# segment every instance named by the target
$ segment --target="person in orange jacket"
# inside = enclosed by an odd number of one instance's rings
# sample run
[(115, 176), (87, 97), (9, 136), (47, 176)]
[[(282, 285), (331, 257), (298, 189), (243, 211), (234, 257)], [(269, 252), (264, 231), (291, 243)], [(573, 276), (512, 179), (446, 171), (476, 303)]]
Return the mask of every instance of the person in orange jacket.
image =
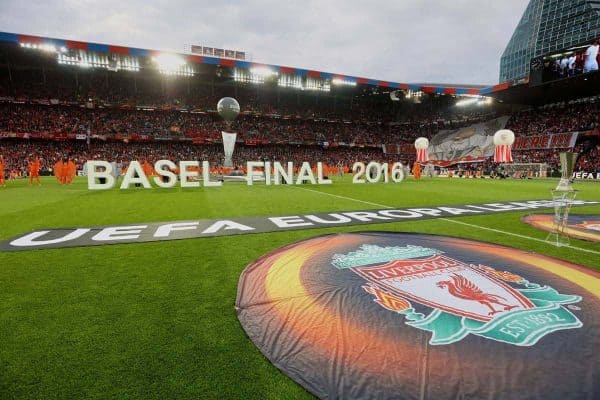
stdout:
[(416, 162), (415, 162), (412, 170), (415, 180), (420, 180), (421, 176), (421, 168), (420, 163)]
[(63, 175), (62, 177), (63, 169), (63, 160), (61, 159), (55, 163), (53, 167), (53, 171), (54, 175), (60, 184), (63, 184)]
[(67, 174), (68, 172), (67, 184), (73, 183), (72, 182), (73, 180), (76, 175), (77, 171), (77, 167), (74, 161), (70, 159), (69, 158), (67, 165)]
[(39, 174), (41, 166), (41, 162), (37, 155), (34, 159), (30, 159), (28, 166), (29, 172), (29, 185), (31, 185), (35, 179), (39, 187), (41, 184)]
[(142, 166), (144, 173), (147, 177), (154, 175), (154, 170), (152, 166), (147, 159), (143, 161)]
[(70, 181), (69, 176), (69, 172), (68, 159), (64, 158), (61, 168), (61, 184), (67, 185)]
[(5, 180), (5, 163), (3, 158), (0, 154), (0, 186), (2, 187), (6, 187)]

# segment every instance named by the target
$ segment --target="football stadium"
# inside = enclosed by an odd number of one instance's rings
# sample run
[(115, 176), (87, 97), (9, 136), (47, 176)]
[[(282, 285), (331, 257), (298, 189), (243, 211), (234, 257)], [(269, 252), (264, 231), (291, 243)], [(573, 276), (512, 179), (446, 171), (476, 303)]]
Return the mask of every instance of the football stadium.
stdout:
[(84, 41), (77, 37), (49, 37), (20, 32), (0, 32), (0, 399), (15, 399), (591, 399), (600, 399), (600, 38), (600, 9), (596, 1), (530, 0), (500, 60), (499, 84), (489, 85), (391, 81), (254, 61), (245, 51), (193, 45), (183, 52)]

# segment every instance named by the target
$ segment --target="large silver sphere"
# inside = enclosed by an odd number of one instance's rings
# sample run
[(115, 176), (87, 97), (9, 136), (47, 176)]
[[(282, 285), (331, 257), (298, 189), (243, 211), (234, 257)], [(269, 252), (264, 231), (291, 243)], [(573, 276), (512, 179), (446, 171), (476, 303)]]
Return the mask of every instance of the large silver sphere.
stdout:
[(217, 105), (217, 110), (220, 116), (226, 121), (230, 122), (234, 120), (239, 115), (240, 111), (240, 106), (236, 99), (229, 97), (225, 97), (220, 99)]

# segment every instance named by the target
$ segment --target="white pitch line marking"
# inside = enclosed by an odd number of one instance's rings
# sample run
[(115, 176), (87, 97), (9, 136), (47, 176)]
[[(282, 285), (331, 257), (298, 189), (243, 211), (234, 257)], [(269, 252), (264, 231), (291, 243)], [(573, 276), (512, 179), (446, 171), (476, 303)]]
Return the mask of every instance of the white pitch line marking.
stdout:
[[(519, 234), (473, 224), (446, 218), (440, 218), (438, 219), (453, 223), (490, 231), (502, 234), (521, 238), (539, 242), (551, 245), (551, 244), (544, 240)], [(394, 207), (366, 201), (345, 196), (337, 195), (315, 190), (294, 186), (299, 189), (320, 194), (339, 198), (361, 203), (389, 209)], [(588, 249), (581, 248), (570, 245), (563, 246), (564, 247), (589, 253), (596, 254), (600, 254), (600, 252)]]
[(293, 186), (296, 188), (307, 191), (329, 196), (348, 200), (376, 206), (382, 208), (387, 208), (389, 209), (394, 207), (366, 201), (362, 200), (334, 194), (329, 193), (310, 189), (297, 186)]
[[(510, 232), (508, 232), (496, 229), (468, 223), (451, 219), (445, 218), (439, 218), (445, 221), (454, 223), (485, 230), (508, 235), (539, 242), (547, 244), (551, 244), (546, 241), (542, 239), (527, 236)], [(588, 249), (581, 248), (569, 245), (562, 246), (560, 247), (564, 247), (585, 252), (596, 254), (600, 254), (600, 252)]]

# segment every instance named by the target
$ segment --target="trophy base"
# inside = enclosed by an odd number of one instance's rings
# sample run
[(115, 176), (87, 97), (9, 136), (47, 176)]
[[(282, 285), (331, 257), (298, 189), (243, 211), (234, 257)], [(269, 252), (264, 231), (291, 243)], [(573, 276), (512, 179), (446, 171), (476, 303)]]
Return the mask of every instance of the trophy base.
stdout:
[(556, 189), (551, 191), (552, 197), (554, 204), (554, 208), (553, 231), (548, 234), (546, 238), (546, 241), (558, 247), (568, 246), (571, 243), (568, 235), (568, 220), (570, 209), (577, 194), (577, 191), (573, 190), (568, 190)]
[(556, 188), (554, 189), (555, 191), (566, 192), (574, 191), (573, 187), (571, 186), (571, 182), (569, 179), (565, 178), (561, 178)]

